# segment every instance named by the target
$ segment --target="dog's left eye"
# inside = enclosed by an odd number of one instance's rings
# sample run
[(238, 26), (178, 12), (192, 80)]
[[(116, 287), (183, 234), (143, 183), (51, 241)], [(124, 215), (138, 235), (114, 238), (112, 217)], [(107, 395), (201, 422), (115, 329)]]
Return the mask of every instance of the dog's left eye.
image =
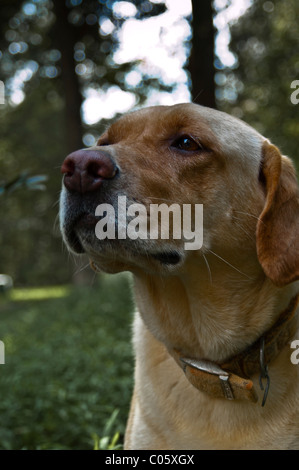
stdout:
[(175, 140), (171, 145), (171, 147), (188, 152), (192, 152), (202, 150), (202, 148), (200, 144), (195, 141), (192, 137), (185, 135), (184, 135)]

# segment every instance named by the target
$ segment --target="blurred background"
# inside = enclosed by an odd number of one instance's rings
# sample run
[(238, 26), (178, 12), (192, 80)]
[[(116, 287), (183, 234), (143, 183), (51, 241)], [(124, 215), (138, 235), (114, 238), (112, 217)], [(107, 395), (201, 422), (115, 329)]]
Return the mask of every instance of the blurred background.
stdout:
[(299, 107), (299, 31), (298, 27), (299, 5), (296, 0), (126, 0), (0, 0), (0, 339), (5, 345), (5, 365), (0, 363), (0, 449), (41, 449), (116, 448), (121, 445), (131, 392), (133, 365), (130, 342), (130, 332), (133, 308), (129, 275), (95, 276), (84, 257), (73, 259), (62, 245), (57, 216), (61, 181), (60, 166), (66, 155), (75, 149), (93, 145), (109, 123), (123, 113), (143, 106), (191, 101), (226, 111), (246, 121), (271, 140), (298, 163)]

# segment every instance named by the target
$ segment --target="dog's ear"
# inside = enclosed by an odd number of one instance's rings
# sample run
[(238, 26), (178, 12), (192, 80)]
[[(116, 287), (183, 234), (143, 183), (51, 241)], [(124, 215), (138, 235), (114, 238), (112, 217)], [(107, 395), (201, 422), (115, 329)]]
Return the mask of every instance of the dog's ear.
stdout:
[(265, 186), (266, 196), (265, 204), (257, 225), (257, 252), (260, 263), (266, 275), (278, 286), (283, 286), (296, 280), (299, 279), (299, 190), (295, 170), (292, 163), (288, 158), (281, 155), (278, 149), (267, 141), (265, 141), (262, 150), (262, 154), (261, 180)]

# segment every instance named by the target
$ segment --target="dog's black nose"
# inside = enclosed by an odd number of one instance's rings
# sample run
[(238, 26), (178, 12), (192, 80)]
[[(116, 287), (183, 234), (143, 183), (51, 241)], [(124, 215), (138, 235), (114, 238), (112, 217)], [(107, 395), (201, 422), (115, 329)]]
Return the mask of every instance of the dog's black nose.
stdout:
[(107, 153), (97, 150), (82, 149), (69, 154), (62, 164), (61, 171), (64, 175), (64, 185), (69, 191), (84, 193), (97, 190), (101, 185), (104, 180), (111, 179), (116, 175), (118, 169), (115, 163)]

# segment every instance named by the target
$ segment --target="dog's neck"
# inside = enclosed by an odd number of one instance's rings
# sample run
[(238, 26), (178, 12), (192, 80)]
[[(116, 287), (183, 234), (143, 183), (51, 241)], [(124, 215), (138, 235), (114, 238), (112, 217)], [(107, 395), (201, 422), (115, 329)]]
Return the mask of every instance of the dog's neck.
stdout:
[(299, 289), (295, 284), (282, 288), (276, 287), (266, 278), (254, 255), (247, 259), (235, 259), (229, 264), (216, 256), (191, 256), (182, 270), (175, 275), (161, 276), (140, 272), (135, 276), (136, 296), (137, 304), (144, 322), (155, 337), (164, 343), (168, 349), (178, 348), (185, 356), (203, 358), (217, 362), (224, 361), (250, 345), (264, 332), (272, 326), (280, 314), (287, 306), (291, 298)]

